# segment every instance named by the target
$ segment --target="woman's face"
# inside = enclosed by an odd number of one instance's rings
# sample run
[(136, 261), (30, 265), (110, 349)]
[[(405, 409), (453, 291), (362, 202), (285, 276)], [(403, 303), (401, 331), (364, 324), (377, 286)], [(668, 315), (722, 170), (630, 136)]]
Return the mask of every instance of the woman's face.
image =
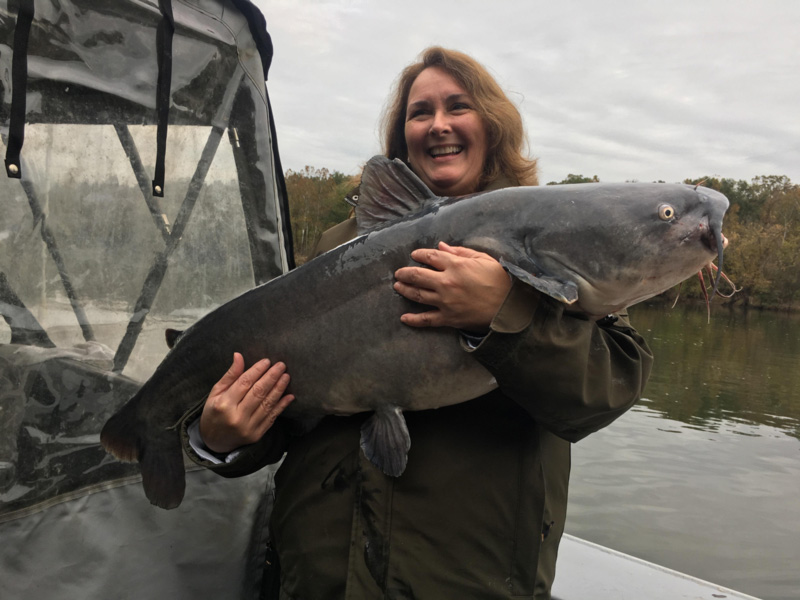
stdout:
[(485, 125), (477, 111), (472, 97), (446, 72), (436, 67), (429, 67), (422, 71), (411, 86), (406, 109), (405, 138), (408, 150), (408, 160), (413, 170), (434, 193), (441, 196), (457, 196), (475, 192), (484, 169), (487, 152), (487, 137)]

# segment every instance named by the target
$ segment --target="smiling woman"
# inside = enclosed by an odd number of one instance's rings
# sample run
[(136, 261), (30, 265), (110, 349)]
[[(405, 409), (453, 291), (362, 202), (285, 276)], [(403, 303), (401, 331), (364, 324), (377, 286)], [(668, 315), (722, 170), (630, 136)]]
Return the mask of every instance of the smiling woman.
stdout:
[(477, 188), (483, 172), (486, 159), (486, 129), (481, 117), (474, 108), (475, 103), (469, 94), (448, 74), (439, 68), (433, 67), (423, 70), (411, 86), (406, 114), (405, 136), (408, 147), (408, 161), (419, 176), (435, 194), (442, 196), (464, 195)]
[[(354, 333), (353, 355), (320, 351), (319, 345), (295, 358), (275, 345), (254, 352), (244, 346), (228, 372), (184, 419), (184, 448), (195, 461), (226, 476), (244, 475), (285, 456), (276, 476), (275, 501), (270, 523), (275, 564), (280, 563), (279, 598), (508, 598), (549, 599), (559, 541), (565, 524), (571, 443), (610, 423), (636, 401), (649, 374), (651, 358), (647, 345), (623, 317), (599, 320), (571, 315), (479, 249), (445, 244), (439, 232), (434, 238), (412, 237), (418, 248), (387, 238), (379, 275), (359, 276), (345, 303), (360, 308), (359, 318), (332, 318), (318, 279), (315, 295), (306, 295), (316, 311)], [(388, 177), (372, 186), (365, 170), (355, 217), (325, 232), (316, 248), (317, 266), (338, 260), (335, 248), (350, 248), (423, 217), (419, 215), (353, 240), (357, 233), (370, 229), (370, 201), (395, 216), (411, 188), (430, 201), (434, 193), (455, 196), (536, 183), (536, 162), (523, 153), (525, 137), (520, 114), (485, 68), (463, 53), (433, 47), (401, 73), (385, 118), (385, 157), (406, 162), (417, 176), (392, 186)], [(399, 353), (403, 383), (384, 393), (371, 386), (348, 389), (348, 398), (387, 403), (392, 393), (406, 400), (418, 392), (432, 401), (445, 395), (425, 388), (422, 370), (404, 362), (434, 336), (445, 336), (455, 354), (486, 369), (498, 387), (468, 402), (431, 410), (408, 410), (402, 423), (387, 411), (324, 417), (315, 428), (299, 436), (291, 424), (291, 412), (313, 397), (336, 403), (330, 385), (312, 394), (302, 383), (322, 379), (324, 359), (336, 362), (329, 370), (347, 384), (386, 372), (378, 364), (400, 348), (400, 337), (412, 338), (412, 350)], [(399, 459), (371, 461), (378, 439), (402, 449)], [(370, 302), (375, 288), (388, 333), (382, 336), (366, 324), (378, 312)], [(465, 381), (464, 371), (447, 366), (432, 369), (432, 381), (441, 386), (448, 376)], [(465, 224), (464, 234), (497, 206), (488, 201)], [(339, 291), (353, 271), (327, 270)], [(313, 359), (314, 376), (303, 373)], [(251, 325), (263, 335), (267, 326)], [(444, 240), (464, 244), (465, 237)], [(268, 318), (283, 321), (273, 310)]]
[[(387, 157), (405, 160), (433, 191), (442, 195), (456, 195), (484, 190), (491, 183), (501, 178), (514, 185), (538, 185), (537, 162), (523, 153), (526, 143), (520, 112), (483, 66), (466, 54), (433, 46), (424, 51), (420, 61), (409, 66), (400, 74), (392, 101), (384, 116), (384, 150)], [(455, 189), (437, 189), (435, 181), (427, 179), (428, 169), (438, 163), (427, 160), (438, 158), (430, 154), (430, 148), (443, 144), (448, 145), (455, 143), (456, 148), (437, 148), (448, 160), (459, 153), (459, 145), (467, 157), (471, 152), (470, 167), (463, 167), (471, 176)], [(480, 170), (476, 179), (474, 170), (476, 163)], [(468, 137), (459, 140), (460, 134)], [(469, 189), (468, 181), (474, 185)]]

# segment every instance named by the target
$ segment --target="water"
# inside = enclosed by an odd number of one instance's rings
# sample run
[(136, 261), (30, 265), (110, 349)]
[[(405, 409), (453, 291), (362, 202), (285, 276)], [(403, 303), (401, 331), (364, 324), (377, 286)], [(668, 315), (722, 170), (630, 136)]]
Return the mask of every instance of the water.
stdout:
[(708, 323), (705, 309), (635, 306), (631, 312), (635, 327), (647, 338), (657, 360), (643, 399), (634, 408), (606, 429), (596, 433), (574, 446), (567, 531), (580, 537), (767, 600), (800, 599), (800, 315), (754, 312), (731, 312), (716, 306)]

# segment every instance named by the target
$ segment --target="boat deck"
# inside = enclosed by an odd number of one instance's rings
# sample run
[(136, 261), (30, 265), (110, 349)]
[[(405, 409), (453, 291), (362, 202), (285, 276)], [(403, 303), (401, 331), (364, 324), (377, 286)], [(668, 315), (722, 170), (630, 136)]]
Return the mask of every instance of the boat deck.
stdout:
[(553, 600), (585, 600), (589, 598), (599, 600), (624, 600), (628, 599), (667, 600), (689, 599), (696, 600), (759, 600), (752, 596), (723, 587), (569, 535), (565, 534), (560, 544), (557, 575), (553, 590)]

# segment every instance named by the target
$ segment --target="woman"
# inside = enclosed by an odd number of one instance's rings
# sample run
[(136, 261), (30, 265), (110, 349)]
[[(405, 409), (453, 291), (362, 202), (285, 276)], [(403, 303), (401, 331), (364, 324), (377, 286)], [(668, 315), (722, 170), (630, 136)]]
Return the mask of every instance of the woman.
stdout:
[[(359, 427), (366, 416), (328, 417), (310, 433), (294, 439), (278, 415), (294, 399), (285, 393), (289, 380), (286, 365), (262, 361), (244, 372), (241, 355), (212, 391), (202, 411), (199, 430), (208, 448), (221, 455), (238, 448), (232, 461), (214, 465), (190, 452), (194, 459), (228, 477), (246, 474), (287, 454), (276, 476), (276, 495), (271, 524), (274, 546), (281, 563), (281, 598), (550, 598), (557, 550), (566, 515), (570, 444), (613, 421), (639, 398), (653, 360), (645, 343), (622, 317), (591, 320), (564, 312), (564, 307), (509, 276), (493, 258), (474, 250), (441, 245), (436, 249), (417, 249), (410, 257), (433, 268), (403, 267), (396, 272), (395, 290), (407, 298), (432, 306), (428, 312), (403, 315), (402, 322), (411, 327), (455, 327), (462, 331), (463, 347), (493, 374), (500, 388), (472, 401), (438, 410), (405, 413), (413, 443), (405, 472), (398, 478), (386, 477), (359, 452)], [(524, 137), (519, 113), (485, 69), (465, 54), (432, 47), (402, 74), (385, 122), (387, 157), (403, 159), (437, 195), (453, 196), (535, 182), (536, 165), (521, 154)], [(317, 251), (327, 250), (355, 235), (353, 218), (324, 234)]]

